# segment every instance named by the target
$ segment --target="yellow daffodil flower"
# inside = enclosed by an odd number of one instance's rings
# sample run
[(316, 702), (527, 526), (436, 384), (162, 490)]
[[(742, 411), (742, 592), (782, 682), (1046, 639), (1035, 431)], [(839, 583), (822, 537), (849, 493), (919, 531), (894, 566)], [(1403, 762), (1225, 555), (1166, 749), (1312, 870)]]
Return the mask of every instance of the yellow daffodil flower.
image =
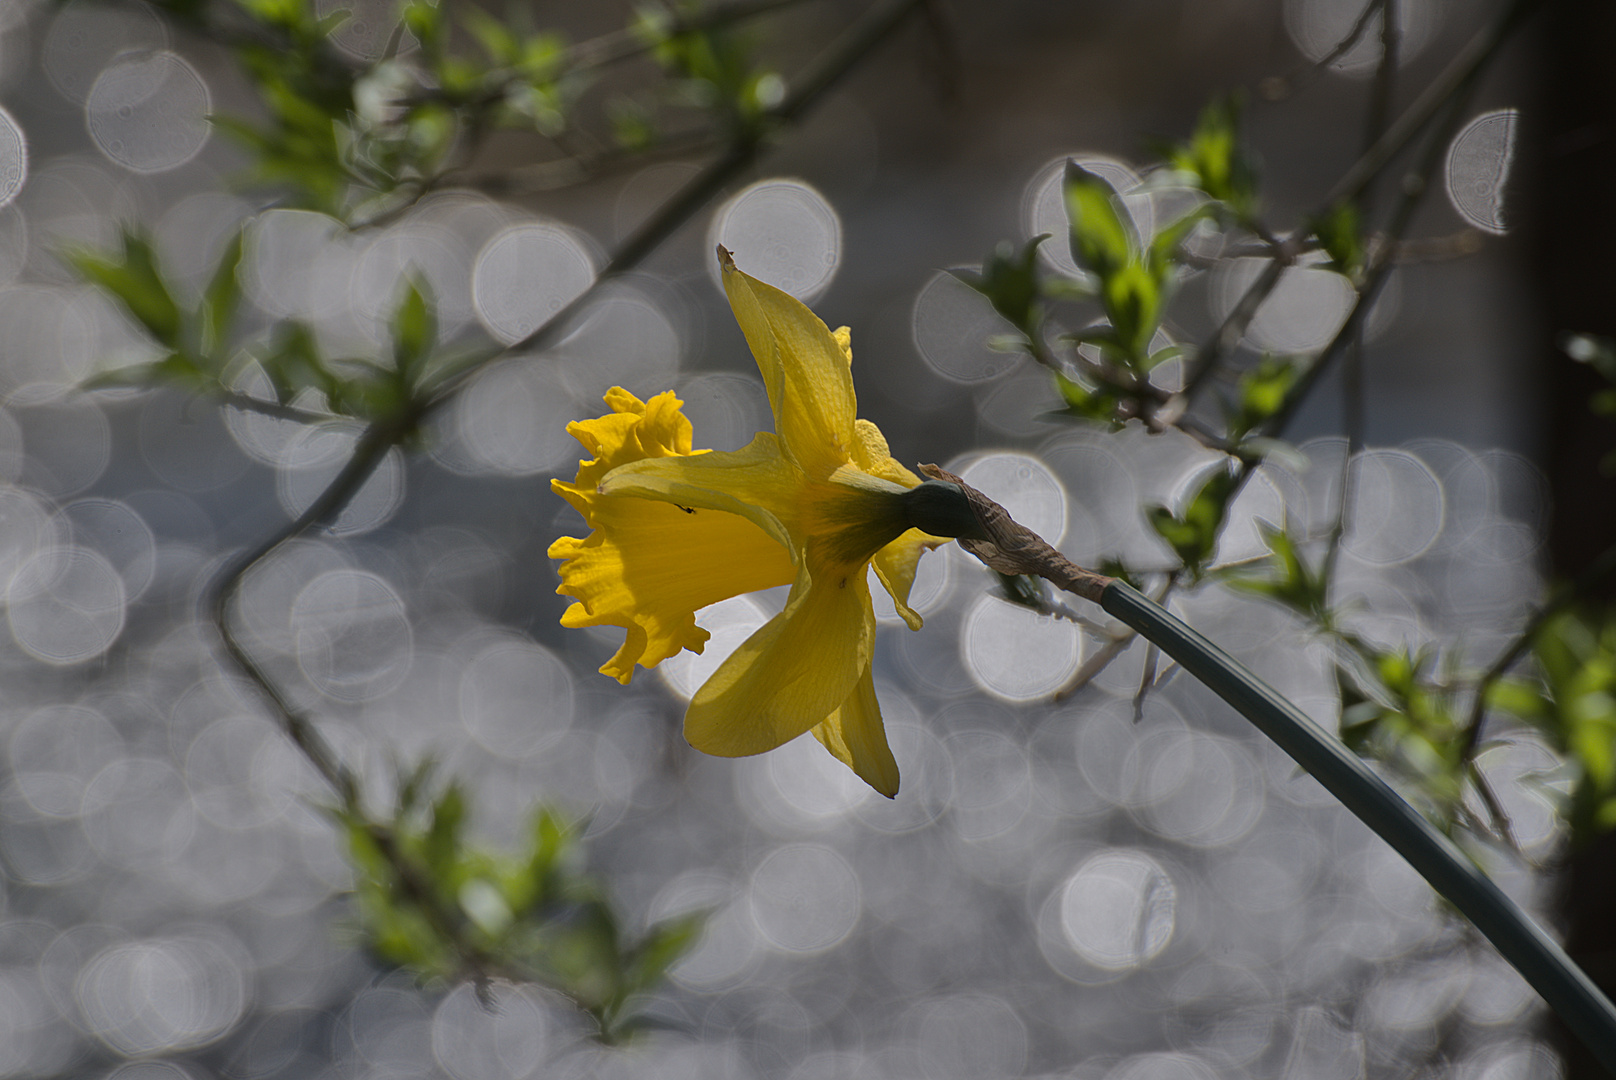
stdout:
[(910, 629), (922, 623), (907, 602), (920, 554), (946, 540), (913, 526), (941, 527), (924, 509), (920, 478), (893, 459), (877, 426), (856, 416), (848, 329), (832, 331), (796, 298), (740, 272), (723, 248), (718, 249), (726, 295), (764, 379), (776, 427), (736, 452), (693, 450), (693, 429), (671, 391), (643, 401), (619, 387), (607, 392), (610, 414), (568, 426), (589, 453), (571, 484), (555, 479), (552, 487), (582, 513), (592, 532), (584, 539), (561, 537), (548, 552), (561, 560), (559, 593), (576, 598), (561, 620), (568, 627), (612, 625), (626, 629), (625, 642), (600, 670), (627, 684), (636, 664), (649, 668), (685, 648), (701, 653), (709, 634), (694, 623), (697, 609), (742, 593), (790, 583), (786, 608), (745, 641), (694, 694), (685, 717), (685, 738), (704, 753), (734, 757), (766, 752), (808, 731), (876, 790), (890, 797), (898, 791), (899, 773), (885, 735), (870, 670), (876, 626), (866, 574), (871, 565)]

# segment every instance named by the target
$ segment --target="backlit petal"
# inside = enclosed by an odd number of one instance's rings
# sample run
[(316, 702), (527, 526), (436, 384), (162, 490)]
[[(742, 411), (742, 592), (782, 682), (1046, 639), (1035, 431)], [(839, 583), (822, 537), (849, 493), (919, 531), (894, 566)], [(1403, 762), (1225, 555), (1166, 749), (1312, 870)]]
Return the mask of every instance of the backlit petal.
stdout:
[(883, 435), (873, 421), (858, 419), (855, 425), (855, 441), (853, 461), (862, 471), (897, 484), (905, 489), (917, 487), (922, 482), (918, 476), (893, 458)]
[(751, 755), (774, 749), (822, 722), (844, 704), (870, 666), (876, 628), (864, 571), (834, 580), (812, 580), (806, 567), (801, 567), (785, 609), (746, 640), (694, 695), (685, 717), (685, 736), (694, 748), (711, 754), (729, 757)]
[(593, 506), (594, 530), (583, 540), (562, 536), (549, 550), (550, 557), (563, 559), (557, 592), (578, 599), (561, 618), (566, 627), (615, 625), (626, 629), (625, 643), (600, 671), (628, 684), (636, 663), (648, 669), (685, 648), (701, 653), (709, 634), (694, 623), (696, 610), (738, 594), (789, 583), (795, 575), (791, 554), (749, 520), (709, 509), (690, 514), (668, 503), (606, 496), (597, 498)]
[(922, 625), (922, 617), (909, 606), (908, 600), (917, 570), (919, 557), (927, 551), (948, 542), (948, 538), (934, 536), (911, 528), (883, 548), (872, 558), (872, 565), (880, 582), (891, 597), (897, 612), (911, 630), (919, 630)]
[(747, 446), (735, 452), (710, 452), (694, 456), (651, 458), (626, 464), (605, 475), (597, 488), (602, 495), (657, 500), (700, 513), (714, 510), (746, 517), (785, 547), (794, 549), (801, 543), (792, 538), (801, 533), (800, 493), (805, 482), (800, 470), (782, 457), (775, 435), (760, 432)]
[(874, 789), (889, 798), (895, 797), (899, 788), (899, 770), (888, 744), (874, 687), (872, 672), (867, 668), (856, 684), (853, 692), (837, 711), (812, 729), (812, 733), (827, 749)]
[(784, 453), (811, 477), (821, 479), (852, 459), (856, 403), (847, 352), (823, 321), (793, 296), (738, 271), (727, 253), (720, 249), (724, 287), (733, 311), (763, 375)]

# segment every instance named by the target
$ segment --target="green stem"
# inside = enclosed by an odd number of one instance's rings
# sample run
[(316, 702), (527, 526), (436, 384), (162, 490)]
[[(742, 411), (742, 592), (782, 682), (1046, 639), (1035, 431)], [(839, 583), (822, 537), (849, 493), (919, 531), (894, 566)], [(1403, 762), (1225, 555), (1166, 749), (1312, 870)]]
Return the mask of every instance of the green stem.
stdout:
[(1616, 1074), (1616, 1009), (1588, 977), (1541, 928), (1437, 830), (1353, 753), (1250, 671), (1192, 628), (1121, 581), (1114, 581), (1101, 592), (1101, 607), (1162, 649), (1260, 729), (1395, 850), (1489, 940), (1606, 1067)]

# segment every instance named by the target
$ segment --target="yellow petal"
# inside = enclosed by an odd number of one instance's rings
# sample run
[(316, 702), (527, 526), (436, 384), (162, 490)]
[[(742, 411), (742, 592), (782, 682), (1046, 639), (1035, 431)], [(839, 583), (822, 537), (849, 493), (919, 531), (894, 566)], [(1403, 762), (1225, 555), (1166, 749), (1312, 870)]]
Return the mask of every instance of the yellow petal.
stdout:
[(847, 352), (823, 322), (797, 299), (736, 269), (728, 253), (720, 248), (724, 287), (734, 313), (763, 376), (784, 453), (812, 478), (823, 479), (850, 459), (855, 438), (856, 403)]
[(659, 394), (644, 402), (620, 387), (614, 387), (605, 394), (605, 401), (614, 411), (603, 416), (569, 424), (566, 430), (595, 457), (581, 462), (574, 482), (554, 481), (551, 488), (561, 495), (593, 525), (591, 516), (599, 482), (611, 470), (627, 462), (673, 455), (705, 455), (708, 451), (692, 451), (692, 427), (681, 411), (682, 402), (671, 392)]
[(859, 418), (855, 425), (855, 442), (853, 461), (862, 471), (897, 484), (905, 489), (917, 487), (921, 482), (920, 478), (892, 457), (884, 436), (873, 422)]
[(845, 702), (870, 665), (876, 628), (865, 573), (814, 579), (805, 565), (800, 570), (785, 609), (752, 635), (715, 672), (693, 697), (685, 717), (685, 737), (696, 749), (719, 756), (734, 757), (761, 753), (782, 745), (825, 720)]
[(867, 668), (857, 682), (853, 692), (837, 711), (811, 730), (813, 735), (835, 756), (878, 792), (890, 798), (895, 797), (899, 789), (899, 770), (888, 744), (874, 687), (872, 672)]
[(694, 611), (729, 597), (790, 582), (795, 576), (791, 553), (747, 519), (707, 509), (691, 515), (668, 503), (606, 496), (596, 498), (592, 508), (594, 531), (585, 539), (562, 537), (549, 548), (550, 557), (563, 559), (557, 592), (578, 599), (561, 618), (565, 627), (614, 625), (626, 629), (624, 646), (599, 670), (627, 684), (637, 663), (648, 669), (685, 648), (701, 653), (709, 634), (695, 624)]
[(891, 597), (897, 612), (911, 630), (919, 630), (923, 624), (921, 616), (910, 607), (907, 601), (917, 572), (919, 558), (925, 552), (948, 542), (948, 538), (934, 536), (911, 528), (878, 551), (872, 560), (872, 565), (880, 582)]
[[(787, 548), (797, 548), (792, 534), (800, 534), (800, 495), (805, 481), (800, 471), (782, 456), (775, 435), (760, 432), (747, 446), (735, 452), (710, 452), (694, 456), (650, 458), (621, 465), (600, 480), (598, 490), (603, 495), (656, 500), (689, 510), (723, 512), (747, 518)], [(707, 558), (722, 557), (719, 548), (707, 553)]]

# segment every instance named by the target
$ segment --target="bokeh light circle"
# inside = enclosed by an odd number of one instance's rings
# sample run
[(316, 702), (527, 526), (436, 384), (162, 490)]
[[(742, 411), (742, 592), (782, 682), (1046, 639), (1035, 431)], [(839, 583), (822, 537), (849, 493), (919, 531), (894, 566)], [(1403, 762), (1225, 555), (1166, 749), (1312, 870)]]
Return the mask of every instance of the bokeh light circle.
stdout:
[(973, 459), (962, 469), (955, 470), (962, 479), (1000, 504), (1017, 521), (1052, 545), (1059, 544), (1066, 530), (1067, 497), (1062, 483), (1052, 470), (1036, 457), (1013, 452), (986, 453)]
[(757, 376), (730, 372), (701, 372), (689, 377), (678, 386), (678, 396), (684, 403), (683, 411), (693, 426), (698, 447), (724, 451), (739, 450), (759, 432), (773, 426), (766, 392)]
[(1131, 849), (1113, 849), (1091, 856), (1067, 880), (1060, 895), (1060, 922), (1069, 946), (1089, 964), (1107, 971), (1122, 972), (1138, 969), (1163, 951), (1173, 935), (1177, 911), (1177, 890), (1166, 870), (1147, 853)]
[[(922, 553), (906, 602), (913, 611), (924, 616), (939, 607), (948, 596), (952, 576), (951, 561), (944, 551)], [(879, 622), (885, 625), (907, 625), (897, 611), (890, 594), (876, 582), (871, 583), (872, 602)]]
[(1032, 773), (1026, 750), (1014, 740), (997, 731), (968, 730), (951, 733), (943, 742), (954, 763), (954, 779), (951, 815), (954, 831), (964, 840), (974, 842), (994, 840), (1005, 835), (1021, 823), (1030, 808), (1032, 799)]
[(1353, 461), (1351, 497), (1342, 544), (1347, 551), (1366, 562), (1386, 566), (1406, 562), (1424, 553), (1434, 543), (1444, 524), (1444, 490), (1428, 465), (1417, 456), (1402, 450), (1372, 449), (1360, 453)]
[(991, 594), (979, 596), (964, 620), (960, 642), (961, 655), (973, 681), (993, 695), (1012, 701), (1029, 701), (1051, 694), (1075, 674), (1083, 656), (1082, 635), (1075, 624), (1065, 620), (1055, 620)]
[[(1256, 347), (1278, 353), (1303, 353), (1322, 348), (1342, 328), (1355, 300), (1355, 292), (1347, 278), (1320, 265), (1322, 258), (1308, 255), (1286, 268), (1250, 322), (1246, 336)], [(1213, 273), (1209, 293), (1214, 317), (1220, 321), (1226, 319), (1269, 263), (1261, 258), (1239, 258), (1222, 263)]]
[(64, 507), (57, 516), (66, 525), (75, 544), (91, 548), (104, 556), (123, 579), (127, 597), (132, 600), (138, 598), (153, 578), (156, 568), (156, 539), (152, 529), (138, 513), (122, 501), (92, 497), (77, 500)]
[(653, 296), (651, 281), (641, 279), (633, 283), (619, 281), (603, 286), (571, 333), (555, 350), (554, 364), (581, 394), (596, 401), (613, 386), (621, 386), (646, 398), (667, 388), (673, 382), (684, 348), (683, 335), (663, 298)]
[(471, 289), (477, 316), (489, 333), (506, 345), (518, 342), (539, 328), (592, 284), (596, 273), (592, 256), (576, 234), (557, 223), (531, 222), (507, 226), (486, 243), (475, 262)]
[(511, 637), (501, 637), (481, 648), (466, 664), (458, 686), (460, 717), (472, 739), (491, 753), (508, 758), (526, 759), (555, 745), (572, 728), (575, 692), (571, 671), (556, 655), (533, 641)]
[(54, 546), (62, 539), (61, 522), (38, 496), (27, 489), (0, 484), (0, 588), (4, 588), (36, 554)]
[(120, 574), (103, 556), (83, 547), (62, 547), (41, 552), (24, 564), (10, 583), (8, 615), (13, 637), (25, 652), (43, 662), (63, 666), (96, 658), (108, 650), (123, 630), (128, 597)]
[(14, 200), (26, 181), (28, 173), (28, 155), (27, 142), (23, 131), (9, 112), (0, 107), (0, 206), (4, 206)]
[(759, 950), (758, 929), (750, 914), (747, 899), (726, 876), (712, 870), (691, 870), (678, 874), (657, 893), (650, 906), (649, 918), (661, 920), (703, 909), (711, 911), (698, 941), (669, 971), (674, 983), (701, 991), (716, 991), (736, 985), (752, 967)]
[[(795, 296), (806, 303), (816, 299), (828, 287), (839, 268), (842, 256), (842, 230), (839, 215), (819, 192), (802, 181), (773, 179), (758, 182), (733, 195), (715, 214), (709, 233), (709, 250), (720, 244), (732, 252), (737, 266), (747, 274)], [(716, 260), (710, 266), (715, 281), (720, 281)]]
[(923, 359), (934, 372), (953, 382), (974, 383), (997, 378), (1019, 363), (1022, 354), (1015, 351), (990, 347), (991, 338), (1008, 333), (1010, 326), (992, 307), (987, 298), (947, 271), (935, 274), (917, 296), (912, 310), (911, 329), (914, 342)]
[(746, 596), (738, 596), (709, 606), (697, 612), (697, 624), (709, 632), (710, 637), (700, 655), (685, 649), (664, 661), (657, 667), (664, 682), (679, 697), (688, 700), (727, 657), (768, 620), (769, 616), (758, 602)]
[(80, 705), (54, 705), (32, 711), (15, 724), (6, 746), (17, 791), (39, 814), (62, 818), (73, 817), (79, 814), (87, 785), (102, 769), (127, 753), (124, 740), (101, 712)]
[(585, 412), (554, 367), (518, 360), (493, 365), (484, 371), (456, 398), (446, 426), (446, 437), (433, 449), (434, 459), (450, 471), (473, 474), (484, 473), (519, 476), (555, 470), (579, 457), (580, 446), (566, 431), (567, 424)]
[(265, 313), (286, 318), (316, 319), (332, 315), (348, 297), (353, 270), (340, 223), (323, 214), (301, 210), (273, 209), (258, 215), (248, 227), (239, 274), (244, 291)]
[(137, 173), (156, 173), (173, 169), (194, 158), (211, 135), (211, 98), (206, 84), (191, 64), (171, 52), (156, 52), (124, 57), (104, 70), (94, 83), (86, 103), (86, 119), (89, 132), (99, 150), (117, 164)]
[(409, 673), (413, 652), (413, 633), (402, 599), (389, 583), (375, 574), (354, 570), (336, 570), (321, 574), (302, 588), (292, 606), (291, 617), (299, 666), (307, 679), (323, 694), (336, 700), (351, 703), (377, 699), (398, 686)]
[[(333, 423), (303, 428), (287, 445), (277, 475), (277, 491), (282, 507), (292, 518), (301, 515), (329, 487), (351, 458), (361, 432), (357, 424)], [(334, 535), (357, 535), (385, 524), (403, 501), (405, 485), (403, 455), (396, 447), (387, 452), (372, 473), (328, 527)]]
[(1126, 1058), (1105, 1074), (1102, 1080), (1217, 1080), (1220, 1074), (1197, 1056), (1180, 1052), (1153, 1052)]
[(1505, 192), (1514, 158), (1518, 127), (1518, 113), (1513, 109), (1502, 109), (1481, 114), (1470, 121), (1451, 142), (1446, 163), (1445, 189), (1452, 206), (1468, 223), (1489, 233), (1502, 234), (1507, 231)]
[(92, 353), (95, 347), (95, 330), (82, 305), (75, 303), (68, 290), (23, 284), (0, 289), (0, 322), (7, 330), (0, 338), (0, 396), (10, 404), (21, 402), (33, 404), (58, 398), (91, 374)]
[(851, 932), (861, 911), (861, 892), (858, 877), (846, 858), (828, 846), (813, 844), (791, 844), (778, 849), (764, 858), (752, 875), (749, 891), (751, 913), (763, 938), (780, 951), (802, 954), (822, 952), (840, 944)]
[(75, 983), (75, 994), (87, 1027), (114, 1051), (130, 1056), (179, 1052), (207, 1044), (227, 1031), (243, 1016), (248, 1002), (246, 979), (235, 951), (206, 936), (188, 935), (138, 940), (113, 945), (96, 954), (84, 967)]
[(844, 764), (829, 754), (816, 738), (806, 734), (761, 757), (759, 770), (751, 775), (755, 777), (756, 799), (763, 815), (778, 807), (789, 809), (799, 822), (820, 823), (841, 817), (874, 795), (871, 788)]
[(455, 1080), (512, 1080), (533, 1075), (550, 1049), (551, 1033), (547, 1016), (528, 992), (509, 984), (494, 984), (488, 988), (493, 1000), (492, 1008), (480, 1001), (477, 988), (464, 982), (441, 1001), (433, 1014), (431, 1036), (433, 1055), (439, 1066)]
[(1263, 808), (1262, 772), (1244, 748), (1234, 740), (1176, 728), (1164, 728), (1152, 733), (1136, 742), (1137, 762), (1131, 770), (1135, 778), (1131, 801), (1137, 817), (1150, 830), (1167, 839), (1202, 847), (1218, 847), (1239, 839), (1253, 828)]
[(42, 67), (50, 81), (62, 96), (79, 105), (87, 100), (100, 73), (124, 54), (153, 52), (164, 48), (168, 43), (166, 27), (156, 11), (144, 3), (108, 3), (103, 0), (72, 0), (58, 9), (44, 40), (41, 56)]
[(1140, 177), (1129, 165), (1114, 158), (1086, 153), (1078, 153), (1053, 159), (1040, 168), (1026, 187), (1022, 202), (1022, 217), (1027, 236), (1050, 235), (1039, 248), (1040, 255), (1049, 263), (1065, 273), (1074, 274), (1080, 272), (1070, 253), (1070, 223), (1064, 200), (1064, 178), (1068, 159), (1108, 182), (1117, 193), (1138, 237), (1146, 241), (1153, 235), (1155, 215), (1151, 194), (1134, 190), (1140, 185)]
[(961, 993), (922, 1003), (916, 1008), (915, 1047), (921, 1074), (927, 1080), (978, 1080), (989, 1077), (1012, 1077), (1022, 1075), (1028, 1055), (1028, 1031), (1014, 1008), (1001, 997), (980, 993)]
[[(1331, 56), (1348, 36), (1362, 12), (1364, 7), (1339, 3), (1334, 0), (1285, 0), (1282, 11), (1283, 25), (1294, 45), (1310, 61), (1316, 64)], [(1399, 66), (1405, 65), (1422, 51), (1440, 29), (1442, 3), (1437, 0), (1400, 0), (1395, 6)], [(1377, 10), (1370, 18), (1357, 40), (1329, 64), (1330, 70), (1349, 77), (1367, 78), (1377, 70), (1381, 59), (1382, 14)]]

